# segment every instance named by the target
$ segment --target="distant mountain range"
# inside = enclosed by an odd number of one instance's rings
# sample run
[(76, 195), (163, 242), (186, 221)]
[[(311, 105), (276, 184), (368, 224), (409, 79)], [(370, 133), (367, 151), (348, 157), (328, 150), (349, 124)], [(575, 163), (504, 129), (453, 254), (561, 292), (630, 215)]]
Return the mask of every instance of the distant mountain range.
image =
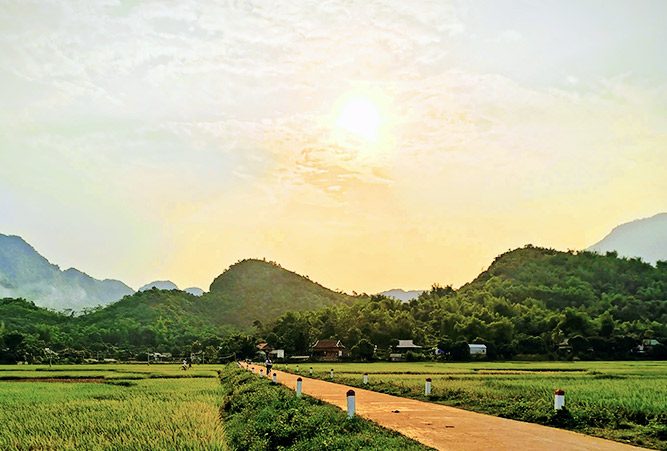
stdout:
[(63, 271), (56, 265), (51, 263), (20, 237), (0, 234), (0, 297), (22, 297), (34, 301), (37, 305), (54, 309), (68, 309), (79, 310), (119, 300), (124, 296), (133, 294), (134, 290), (119, 280), (98, 280), (74, 268)]
[[(191, 287), (184, 290), (188, 294), (199, 297), (208, 303), (214, 298), (218, 309), (224, 310), (225, 322), (245, 326), (249, 317), (270, 319), (287, 310), (308, 310), (349, 300), (349, 296), (329, 290), (300, 275), (283, 269), (277, 264), (249, 259), (238, 263), (216, 278), (211, 285), (209, 294), (197, 287)], [(118, 280), (98, 280), (75, 268), (64, 270), (51, 263), (20, 237), (0, 234), (0, 297), (26, 298), (39, 306), (59, 310), (69, 309), (80, 311), (86, 308), (109, 304), (134, 293), (132, 288)], [(667, 261), (667, 212), (617, 226), (604, 239), (587, 249), (603, 254), (612, 250), (625, 257), (639, 257), (652, 264), (659, 260)], [(419, 296), (424, 291), (393, 289), (380, 293), (406, 302)], [(159, 290), (178, 290), (178, 286), (169, 280), (151, 282), (141, 287), (140, 292), (155, 288)]]
[(176, 284), (168, 280), (164, 281), (154, 281), (147, 284), (139, 288), (140, 292), (152, 289), (154, 288), (160, 290), (179, 290)]
[[(177, 285), (171, 281), (166, 280), (164, 281), (154, 281), (143, 286), (139, 288), (138, 292), (141, 292), (153, 289), (164, 290), (179, 290)], [(195, 296), (201, 296), (204, 294), (204, 290), (198, 287), (189, 287), (181, 291), (191, 294)]]
[[(18, 236), (0, 234), (0, 297), (24, 298), (33, 301), (36, 305), (56, 310), (70, 309), (76, 311), (112, 303), (136, 292), (122, 281), (108, 279), (102, 280), (96, 279), (75, 268), (61, 270), (59, 266), (51, 263), (24, 240)], [(155, 281), (140, 287), (139, 292), (154, 288), (161, 290), (178, 290), (177, 285), (170, 281)], [(183, 290), (195, 296), (202, 296), (204, 292), (201, 288), (192, 287)]]
[(393, 289), (386, 291), (380, 293), (380, 294), (396, 299), (406, 302), (417, 298), (426, 290), (408, 290), (408, 291), (401, 289)]
[(640, 257), (643, 261), (654, 264), (658, 261), (667, 261), (667, 213), (661, 213), (654, 216), (629, 222), (616, 227), (605, 237), (600, 241), (587, 249), (602, 254), (612, 251), (617, 252), (619, 256), (628, 257)]
[(51, 263), (20, 237), (0, 234), (0, 298), (25, 298), (38, 306), (58, 310), (70, 309), (76, 311), (107, 304), (107, 307), (94, 315), (110, 319), (109, 325), (122, 318), (135, 318), (140, 323), (160, 317), (163, 311), (171, 318), (195, 318), (201, 324), (246, 326), (251, 324), (253, 319), (270, 320), (289, 310), (302, 311), (312, 310), (342, 302), (351, 302), (354, 298), (343, 293), (332, 291), (300, 275), (282, 268), (278, 264), (254, 259), (243, 260), (233, 265), (214, 280), (208, 293), (196, 286), (180, 291), (176, 284), (168, 280), (152, 282), (141, 287), (137, 293), (127, 285), (117, 280), (98, 280), (74, 268), (63, 271), (56, 265)]

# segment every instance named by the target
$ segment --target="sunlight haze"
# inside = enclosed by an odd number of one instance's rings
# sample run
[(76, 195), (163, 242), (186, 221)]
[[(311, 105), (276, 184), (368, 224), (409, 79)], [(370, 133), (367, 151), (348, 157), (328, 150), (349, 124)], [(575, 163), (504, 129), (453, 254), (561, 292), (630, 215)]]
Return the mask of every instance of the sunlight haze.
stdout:
[(239, 259), (264, 257), (333, 289), (371, 293), (393, 288), (424, 289), (434, 283), (460, 285), (471, 280), (500, 253), (528, 243), (565, 250), (587, 248), (621, 223), (667, 211), (667, 57), (666, 1), (372, 1), (226, 2), (44, 1), (4, 0), (0, 24), (0, 233), (19, 235), (61, 268), (75, 267), (97, 278), (117, 278), (136, 288), (152, 280), (172, 280), (182, 288), (197, 285), (207, 290), (213, 278)]

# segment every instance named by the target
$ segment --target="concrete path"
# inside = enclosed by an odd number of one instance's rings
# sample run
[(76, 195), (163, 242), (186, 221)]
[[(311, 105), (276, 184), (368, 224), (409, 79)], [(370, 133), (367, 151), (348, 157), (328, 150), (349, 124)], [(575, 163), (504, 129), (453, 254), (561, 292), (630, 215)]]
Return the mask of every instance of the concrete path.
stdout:
[[(357, 414), (382, 426), (399, 432), (426, 445), (440, 450), (455, 451), (519, 451), (542, 450), (575, 451), (627, 451), (644, 449), (565, 430), (477, 413), (451, 407), (384, 394), (301, 376), (303, 393), (339, 407), (346, 410), (346, 392), (352, 388), (356, 394)], [(296, 386), (297, 375), (276, 371), (277, 381), (294, 390)], [(262, 366), (241, 364), (247, 368), (254, 366), (256, 372), (266, 369)]]

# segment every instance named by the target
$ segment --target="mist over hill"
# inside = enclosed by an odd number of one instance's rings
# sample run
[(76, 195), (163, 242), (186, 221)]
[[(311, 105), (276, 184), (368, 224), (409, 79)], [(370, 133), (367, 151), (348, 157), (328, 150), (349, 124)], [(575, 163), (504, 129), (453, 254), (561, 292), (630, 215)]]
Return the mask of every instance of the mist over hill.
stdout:
[(412, 290), (394, 289), (381, 292), (380, 294), (400, 300), (404, 302), (407, 302), (411, 300), (419, 297), (425, 290)]
[(164, 280), (162, 281), (154, 281), (144, 285), (137, 290), (140, 291), (144, 291), (149, 290), (154, 288), (160, 290), (178, 290), (178, 286), (174, 283), (168, 280)]
[(190, 288), (186, 288), (182, 291), (184, 291), (195, 296), (201, 296), (204, 294), (204, 290), (198, 287), (188, 287)]
[(60, 267), (50, 262), (19, 236), (11, 236), (0, 234), (0, 297), (21, 297), (35, 302), (36, 305), (53, 309), (67, 309), (80, 310), (117, 301), (124, 296), (132, 294), (134, 290), (119, 280), (98, 280), (77, 269), (73, 268), (62, 271)]
[(654, 216), (633, 221), (617, 226), (606, 236), (602, 240), (587, 249), (602, 254), (608, 252), (617, 252), (619, 256), (628, 257), (639, 257), (646, 262), (654, 264), (658, 261), (667, 261), (667, 213), (661, 213)]

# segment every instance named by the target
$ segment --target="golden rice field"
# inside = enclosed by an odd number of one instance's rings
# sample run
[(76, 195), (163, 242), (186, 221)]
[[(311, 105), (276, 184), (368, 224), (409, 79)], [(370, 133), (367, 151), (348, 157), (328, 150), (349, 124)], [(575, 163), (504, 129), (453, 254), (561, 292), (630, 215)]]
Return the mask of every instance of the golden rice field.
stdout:
[[(461, 363), (407, 362), (393, 363), (385, 362), (367, 363), (307, 363), (284, 365), (275, 367), (308, 376), (312, 366), (314, 377), (329, 379), (333, 367), (335, 382), (363, 387), (362, 379), (364, 372), (369, 374), (369, 389), (397, 395), (421, 399), (489, 414), (570, 429), (615, 440), (667, 451), (667, 362), (658, 362), (475, 362)], [(565, 389), (567, 415), (556, 416), (553, 407), (553, 391), (558, 388)], [(427, 377), (432, 378), (432, 397), (424, 397), (424, 384)]]
[(68, 365), (64, 366), (0, 366), (0, 449), (124, 449), (128, 450), (145, 449), (202, 449), (221, 450), (226, 448), (222, 425), (219, 419), (220, 392), (221, 388), (214, 369), (220, 366), (199, 366), (186, 372), (179, 369), (177, 365), (164, 366), (132, 365)]

